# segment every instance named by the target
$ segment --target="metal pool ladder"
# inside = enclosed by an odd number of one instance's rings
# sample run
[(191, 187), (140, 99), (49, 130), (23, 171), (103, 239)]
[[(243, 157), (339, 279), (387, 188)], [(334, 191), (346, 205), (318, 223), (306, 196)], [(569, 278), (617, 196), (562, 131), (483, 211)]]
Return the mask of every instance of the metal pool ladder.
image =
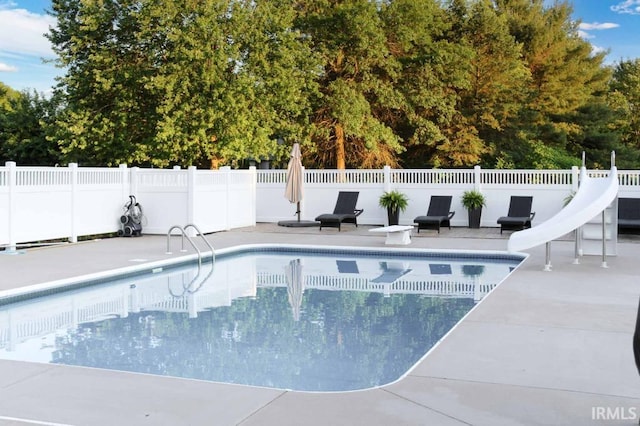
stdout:
[[(213, 272), (215, 259), (215, 250), (205, 237), (198, 227), (194, 224), (188, 224), (183, 227), (179, 225), (174, 225), (170, 227), (167, 233), (167, 249), (166, 254), (172, 254), (170, 245), (171, 243), (171, 239), (172, 231), (179, 230), (181, 234), (181, 252), (186, 252), (184, 244), (185, 238), (197, 253), (198, 267), (198, 272), (187, 286), (183, 285), (184, 289), (183, 295), (187, 292), (192, 293), (196, 291), (206, 282)], [(197, 287), (193, 290), (193, 285), (198, 279), (201, 272), (203, 255), (201, 251), (191, 238), (186, 232), (188, 228), (193, 228), (211, 251), (211, 269), (207, 275)], [(175, 296), (172, 292), (170, 288), (170, 293)]]

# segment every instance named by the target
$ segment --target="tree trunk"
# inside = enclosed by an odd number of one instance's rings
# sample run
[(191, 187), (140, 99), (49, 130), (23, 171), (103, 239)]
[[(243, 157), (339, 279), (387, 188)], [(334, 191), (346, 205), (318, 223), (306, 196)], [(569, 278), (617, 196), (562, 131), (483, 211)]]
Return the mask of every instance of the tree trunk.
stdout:
[(346, 166), (345, 143), (344, 130), (341, 124), (336, 124), (334, 129), (335, 133), (336, 143), (335, 150), (336, 148), (336, 169), (345, 170)]

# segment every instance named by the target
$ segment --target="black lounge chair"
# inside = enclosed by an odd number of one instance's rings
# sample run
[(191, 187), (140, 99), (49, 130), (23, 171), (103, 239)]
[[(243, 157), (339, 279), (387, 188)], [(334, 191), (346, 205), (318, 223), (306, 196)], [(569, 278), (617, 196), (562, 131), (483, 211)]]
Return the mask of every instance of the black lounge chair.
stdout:
[(417, 232), (419, 233), (420, 229), (437, 229), (438, 233), (440, 232), (440, 226), (448, 226), (451, 230), (450, 220), (454, 215), (456, 213), (450, 210), (452, 200), (452, 196), (431, 196), (430, 202), (426, 216), (419, 216), (414, 219), (414, 223), (418, 224)]
[(336, 260), (337, 267), (339, 273), (350, 274), (359, 274), (360, 272), (358, 266), (357, 261), (345, 260)]
[(500, 217), (496, 222), (501, 225), (501, 235), (504, 230), (521, 230), (527, 228), (531, 228), (531, 222), (535, 216), (535, 212), (531, 212), (533, 199), (533, 196), (511, 196), (508, 213), (507, 216)]
[(363, 211), (363, 209), (356, 209), (359, 192), (353, 192), (339, 191), (338, 198), (334, 210), (332, 214), (323, 214), (315, 218), (315, 221), (320, 221), (320, 231), (324, 225), (324, 227), (337, 227), (340, 232), (341, 229), (341, 223), (353, 223), (357, 226), (357, 218)]
[(640, 198), (618, 198), (618, 230), (629, 229), (640, 229)]

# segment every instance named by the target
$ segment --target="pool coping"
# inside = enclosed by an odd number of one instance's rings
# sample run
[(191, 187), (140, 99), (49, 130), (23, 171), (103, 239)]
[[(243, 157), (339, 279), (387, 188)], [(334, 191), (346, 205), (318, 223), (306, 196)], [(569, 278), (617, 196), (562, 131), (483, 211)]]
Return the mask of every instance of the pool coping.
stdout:
[[(159, 268), (165, 269), (177, 267), (198, 261), (198, 253), (192, 253), (183, 256), (159, 260), (82, 275), (0, 291), (0, 306), (38, 297), (54, 294), (60, 291), (65, 291), (97, 285), (107, 280), (117, 277), (126, 278), (152, 272)], [(322, 253), (335, 254), (346, 253), (350, 254), (357, 253), (369, 255), (373, 254), (392, 253), (397, 256), (416, 256), (420, 254), (427, 254), (434, 256), (444, 253), (451, 255), (464, 256), (469, 255), (469, 257), (484, 255), (505, 259), (512, 259), (519, 258), (522, 264), (528, 257), (527, 253), (516, 252), (518, 253), (494, 250), (444, 250), (399, 248), (380, 248), (347, 246), (317, 246), (297, 244), (282, 244), (242, 244), (217, 250), (201, 252), (201, 259), (205, 262), (215, 261), (216, 258), (253, 251), (283, 251), (288, 249), (310, 253)]]

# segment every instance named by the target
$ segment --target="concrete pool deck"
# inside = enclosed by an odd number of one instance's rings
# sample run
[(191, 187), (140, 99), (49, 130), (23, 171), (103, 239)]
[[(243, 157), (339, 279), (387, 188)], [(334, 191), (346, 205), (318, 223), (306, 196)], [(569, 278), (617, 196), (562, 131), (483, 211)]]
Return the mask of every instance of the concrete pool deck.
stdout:
[[(129, 425), (557, 425), (637, 424), (640, 417), (640, 380), (634, 363), (631, 344), (640, 293), (640, 236), (620, 236), (618, 255), (607, 258), (609, 268), (601, 268), (601, 256), (583, 256), (579, 265), (573, 264), (573, 242), (556, 240), (552, 244), (552, 272), (543, 271), (545, 246), (527, 250), (531, 257), (485, 299), (403, 380), (377, 389), (344, 393), (304, 393), (76, 367), (0, 360), (0, 424)], [(165, 236), (145, 236), (138, 238), (118, 238), (28, 250), (16, 255), (0, 255), (0, 291), (167, 258)], [(276, 243), (384, 247), (384, 237), (367, 231), (372, 227), (346, 225), (340, 233), (337, 229), (283, 228), (269, 223), (206, 236), (215, 248), (254, 243)], [(501, 236), (499, 228), (467, 229), (414, 232), (410, 248), (505, 250), (508, 233)]]

